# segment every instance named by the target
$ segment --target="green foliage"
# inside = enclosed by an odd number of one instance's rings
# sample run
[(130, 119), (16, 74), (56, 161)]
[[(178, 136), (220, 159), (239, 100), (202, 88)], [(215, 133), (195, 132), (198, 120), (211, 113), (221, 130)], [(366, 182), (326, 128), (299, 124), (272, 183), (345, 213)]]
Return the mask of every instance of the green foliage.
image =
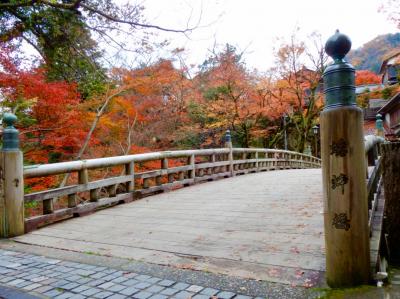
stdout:
[[(1, 39), (8, 41), (25, 39), (38, 50), (43, 59), (43, 65), (47, 71), (47, 76), (50, 81), (64, 81), (78, 84), (78, 89), (83, 99), (87, 98), (93, 95), (103, 92), (106, 79), (105, 70), (100, 66), (99, 61), (102, 54), (98, 49), (97, 43), (92, 40), (90, 33), (85, 26), (84, 20), (80, 14), (73, 11), (41, 6), (27, 7), (4, 10), (0, 13), (0, 31), (5, 31), (10, 30), (9, 25), (14, 23), (13, 31), (16, 27), (18, 30), (14, 32), (14, 36), (8, 36), (0, 35)], [(15, 24), (21, 24), (19, 27)]]
[(382, 91), (382, 98), (384, 99), (388, 99), (390, 98), (392, 94), (392, 90), (389, 88), (384, 88)]

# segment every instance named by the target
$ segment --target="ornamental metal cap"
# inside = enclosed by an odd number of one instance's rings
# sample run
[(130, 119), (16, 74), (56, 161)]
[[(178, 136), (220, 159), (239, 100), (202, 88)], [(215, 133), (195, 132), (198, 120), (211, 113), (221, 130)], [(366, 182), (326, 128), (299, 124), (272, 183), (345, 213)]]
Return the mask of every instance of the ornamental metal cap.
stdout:
[(343, 106), (356, 106), (355, 85), (355, 70), (353, 66), (345, 61), (344, 58), (351, 48), (351, 41), (348, 36), (341, 33), (337, 30), (335, 34), (328, 39), (325, 45), (325, 52), (334, 59), (334, 63), (328, 66), (324, 72), (323, 76), (324, 84), (325, 104), (325, 109)]
[(10, 113), (4, 113), (3, 118), (3, 124), (7, 124), (3, 131), (3, 143), (2, 150), (5, 151), (18, 151), (19, 149), (19, 131), (14, 127), (14, 123), (17, 121), (17, 117), (14, 114)]
[(230, 130), (226, 130), (225, 135), (225, 142), (231, 142), (231, 135)]
[(382, 130), (383, 132), (383, 124), (382, 115), (378, 113), (376, 116), (376, 128), (379, 132), (380, 131)]

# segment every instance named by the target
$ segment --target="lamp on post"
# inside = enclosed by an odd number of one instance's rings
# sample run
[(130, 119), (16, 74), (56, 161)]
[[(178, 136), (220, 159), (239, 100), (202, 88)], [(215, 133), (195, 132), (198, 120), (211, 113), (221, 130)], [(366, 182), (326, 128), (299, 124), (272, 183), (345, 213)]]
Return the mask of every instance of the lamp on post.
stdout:
[(320, 126), (316, 125), (312, 127), (313, 133), (315, 137), (315, 155), (317, 158), (318, 154), (318, 141), (319, 127)]

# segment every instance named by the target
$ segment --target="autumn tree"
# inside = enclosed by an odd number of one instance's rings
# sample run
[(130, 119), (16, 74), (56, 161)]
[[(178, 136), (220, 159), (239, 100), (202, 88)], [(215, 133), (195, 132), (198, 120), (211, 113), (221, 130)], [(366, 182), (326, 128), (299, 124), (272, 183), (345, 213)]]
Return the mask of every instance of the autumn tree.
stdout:
[(17, 60), (13, 59), (11, 54), (13, 49), (8, 47), (2, 47), (0, 57), (0, 70), (1, 110), (14, 112), (19, 118), (19, 127), (26, 160), (32, 163), (54, 162), (64, 160), (68, 160), (79, 147), (84, 133), (84, 128), (80, 113), (72, 108), (79, 104), (80, 98), (75, 85), (64, 82), (47, 82), (44, 69), (25, 70), (19, 67)]
[(275, 85), (270, 90), (273, 97), (279, 100), (290, 103), (290, 108), (286, 113), (289, 117), (290, 121), (288, 125), (290, 146), (295, 151), (303, 152), (307, 143), (313, 138), (312, 127), (316, 124), (318, 116), (322, 106), (322, 99), (320, 85), (322, 75), (327, 58), (324, 52), (320, 36), (313, 34), (311, 38), (310, 46), (307, 46), (305, 42), (299, 41), (294, 33), (288, 42), (284, 42), (276, 52), (276, 65), (271, 71), (275, 76)]
[(357, 70), (355, 76), (355, 84), (356, 86), (361, 85), (373, 84), (377, 84), (381, 83), (381, 77), (373, 72), (372, 72), (368, 70)]
[[(168, 31), (186, 33), (194, 28), (170, 29), (145, 22), (143, 15), (144, 6), (139, 4), (118, 4), (111, 0), (102, 1), (96, 0), (81, 0), (59, 1), (32, 0), (24, 1), (1, 1), (0, 6), (0, 42), (27, 42), (42, 56), (48, 79), (55, 81), (61, 80), (78, 83), (78, 89), (84, 99), (94, 94), (98, 94), (105, 91), (106, 72), (102, 66), (102, 51), (99, 51), (99, 44), (103, 43), (110, 47), (122, 50), (133, 50), (126, 44), (133, 44), (134, 50), (139, 51), (151, 47), (148, 36), (144, 30)], [(120, 34), (130, 38), (121, 38)], [(136, 33), (141, 30), (141, 34)]]
[(221, 134), (227, 129), (231, 130), (235, 140), (240, 146), (249, 147), (252, 140), (252, 131), (258, 120), (257, 116), (260, 112), (257, 100), (259, 99), (255, 86), (255, 78), (246, 68), (241, 56), (233, 46), (227, 44), (222, 52), (216, 53), (207, 59), (201, 67), (201, 71), (194, 80), (201, 96), (196, 103), (192, 103), (192, 112), (195, 112), (197, 116), (204, 113), (203, 126), (203, 132), (206, 136), (204, 144), (213, 145), (220, 143)]

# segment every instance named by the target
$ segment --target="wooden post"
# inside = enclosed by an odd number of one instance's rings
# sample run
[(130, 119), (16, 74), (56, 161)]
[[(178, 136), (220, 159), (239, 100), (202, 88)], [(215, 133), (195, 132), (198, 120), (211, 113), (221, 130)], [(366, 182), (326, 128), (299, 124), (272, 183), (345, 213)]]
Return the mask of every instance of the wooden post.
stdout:
[[(130, 161), (132, 162), (125, 164), (125, 174), (128, 175), (134, 175), (134, 161)], [(133, 192), (134, 190), (134, 178), (132, 178), (132, 180), (126, 183), (126, 191), (129, 192)]]
[(342, 60), (351, 48), (351, 42), (348, 37), (338, 32), (326, 42), (325, 49), (327, 54), (333, 57), (334, 63), (327, 68), (324, 73), (324, 82), (326, 105), (320, 116), (321, 128), (321, 150), (323, 181), (325, 239), (326, 249), (326, 277), (328, 285), (332, 287), (343, 287), (359, 285), (368, 283), (370, 276), (370, 263), (368, 217), (368, 208), (365, 171), (366, 166), (364, 147), (362, 110), (356, 106), (355, 99), (354, 76), (355, 72), (354, 67)]
[(385, 200), (385, 214), (386, 216), (385, 227), (388, 234), (388, 242), (390, 253), (390, 259), (396, 263), (400, 262), (400, 182), (400, 142), (390, 143), (381, 144), (382, 158), (383, 181)]
[(194, 179), (196, 175), (195, 172), (195, 155), (191, 155), (188, 160), (188, 164), (191, 166), (191, 170), (189, 170), (188, 175), (188, 176), (190, 179)]
[(229, 164), (229, 168), (230, 176), (234, 176), (233, 156), (233, 149), (231, 137), (230, 130), (227, 130), (225, 136), (225, 147), (230, 149), (228, 156)]
[(8, 113), (4, 113), (3, 124), (7, 125), (3, 132), (3, 146), (0, 154), (1, 158), (0, 163), (1, 182), (0, 189), (0, 238), (8, 238), (24, 234), (24, 192), (23, 169), (23, 155), (19, 148), (19, 132), (13, 126), (17, 119), (15, 115)]

